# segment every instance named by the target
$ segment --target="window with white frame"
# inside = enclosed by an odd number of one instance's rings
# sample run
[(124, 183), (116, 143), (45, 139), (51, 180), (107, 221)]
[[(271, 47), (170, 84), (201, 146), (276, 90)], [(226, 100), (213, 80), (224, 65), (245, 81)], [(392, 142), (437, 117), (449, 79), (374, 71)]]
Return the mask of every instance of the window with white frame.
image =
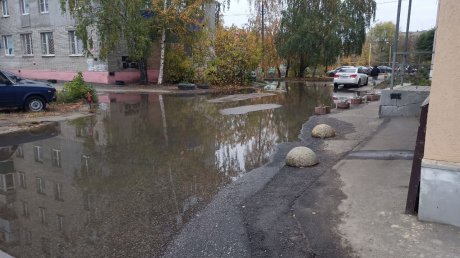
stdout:
[(21, 41), (22, 45), (23, 55), (33, 55), (33, 51), (32, 34), (30, 33), (26, 34), (21, 34)]
[(58, 230), (63, 230), (64, 228), (64, 216), (57, 214), (57, 224)]
[(81, 169), (85, 176), (87, 176), (89, 173), (89, 162), (90, 156), (86, 155), (82, 155), (81, 162)]
[(45, 183), (43, 179), (39, 177), (36, 177), (36, 183), (37, 193), (44, 194), (45, 194)]
[(48, 7), (48, 0), (39, 0), (39, 7), (40, 13), (47, 13), (49, 12)]
[(26, 229), (27, 228), (22, 228), (22, 240), (23, 238), (22, 242), (27, 245), (30, 245), (32, 241), (32, 232)]
[(83, 197), (84, 205), (84, 209), (90, 211), (94, 210), (95, 208), (95, 196), (89, 193), (84, 193)]
[(24, 172), (18, 172), (19, 179), (19, 183), (22, 188), (26, 189), (27, 187), (26, 176)]
[(4, 35), (3, 38), (3, 43), (5, 47), (5, 54), (6, 56), (10, 56), (14, 55), (13, 37), (10, 35)]
[(22, 204), (22, 215), (25, 217), (29, 217), (29, 208), (28, 203), (23, 201)]
[(41, 223), (45, 225), (47, 224), (46, 219), (46, 208), (42, 207), (39, 207), (39, 215)]
[(29, 15), (29, 0), (20, 0), (20, 7), (22, 15)]
[(83, 44), (82, 40), (77, 37), (76, 32), (77, 31), (70, 31), (68, 32), (69, 40), (69, 44), (70, 54), (73, 55), (82, 55), (83, 53)]
[(5, 17), (9, 16), (8, 4), (8, 0), (1, 0), (2, 14)]
[(46, 33), (41, 33), (42, 52), (43, 55), (54, 55), (55, 53), (54, 44), (53, 33), (51, 32), (44, 32)]
[(61, 150), (53, 149), (52, 150), (52, 165), (56, 167), (61, 167)]
[(7, 191), (11, 191), (15, 189), (14, 178), (14, 174), (10, 173), (8, 174), (4, 174), (0, 175), (0, 190), (7, 192)]
[(33, 146), (34, 150), (34, 158), (36, 162), (43, 163), (43, 159), (42, 155), (41, 148), (40, 146)]
[(16, 151), (16, 157), (20, 158), (24, 158), (23, 146), (21, 145), (19, 145)]
[(62, 201), (63, 201), (62, 190), (62, 184), (58, 183), (55, 183), (55, 188), (54, 186), (55, 194), (55, 200)]

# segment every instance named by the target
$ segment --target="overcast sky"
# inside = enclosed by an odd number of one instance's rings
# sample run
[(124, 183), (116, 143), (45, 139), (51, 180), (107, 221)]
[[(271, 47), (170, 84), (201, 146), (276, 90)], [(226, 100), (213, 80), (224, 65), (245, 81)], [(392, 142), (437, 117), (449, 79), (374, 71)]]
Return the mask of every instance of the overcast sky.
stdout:
[[(430, 29), (434, 27), (436, 23), (438, 0), (412, 0), (412, 12), (410, 26), (410, 31), (417, 31)], [(224, 17), (224, 24), (229, 27), (233, 24), (240, 27), (247, 23), (248, 16), (250, 12), (247, 0), (231, 0), (230, 9), (223, 11)], [(376, 18), (375, 22), (381, 22), (392, 21), (396, 23), (397, 10), (398, 0), (376, 0), (377, 4)], [(400, 27), (401, 31), (405, 31), (406, 25), (408, 6), (409, 0), (402, 0), (401, 21)]]

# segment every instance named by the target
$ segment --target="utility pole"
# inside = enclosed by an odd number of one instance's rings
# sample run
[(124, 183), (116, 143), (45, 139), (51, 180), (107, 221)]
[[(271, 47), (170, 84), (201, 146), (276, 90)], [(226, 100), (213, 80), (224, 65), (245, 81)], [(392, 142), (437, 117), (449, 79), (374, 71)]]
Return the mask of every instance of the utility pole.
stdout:
[(398, 48), (399, 28), (400, 22), (401, 6), (402, 0), (398, 0), (397, 19), (395, 31), (394, 43), (392, 55), (392, 72), (390, 88), (392, 91), (394, 84), (396, 65), (396, 56)]
[(411, 12), (412, 0), (409, 0), (408, 11), (407, 21), (406, 28), (405, 38), (404, 49), (405, 52), (403, 56), (402, 67), (401, 86), (403, 85), (404, 81), (405, 66), (407, 59), (408, 48), (409, 32), (410, 22)]
[(391, 61), (392, 51), (392, 47), (390, 41), (389, 44), (389, 65), (391, 65)]
[(262, 22), (261, 31), (262, 49), (262, 71), (263, 77), (265, 77), (264, 64), (265, 51), (264, 38), (265, 25), (264, 18), (264, 0), (261, 0), (262, 5), (261, 10), (261, 14)]
[(369, 45), (369, 52), (368, 65), (370, 68), (371, 64), (371, 60), (372, 46), (372, 42), (370, 42)]

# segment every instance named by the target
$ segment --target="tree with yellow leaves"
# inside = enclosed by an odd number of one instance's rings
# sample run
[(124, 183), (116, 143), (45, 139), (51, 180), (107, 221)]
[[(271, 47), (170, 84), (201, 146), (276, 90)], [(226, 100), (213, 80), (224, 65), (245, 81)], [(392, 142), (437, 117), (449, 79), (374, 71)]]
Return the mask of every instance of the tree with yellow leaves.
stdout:
[[(76, 20), (78, 37), (82, 39), (85, 50), (89, 55), (93, 54), (92, 49), (97, 48), (97, 56), (102, 59), (106, 58), (122, 45), (126, 46), (130, 59), (138, 62), (141, 74), (141, 83), (147, 83), (147, 58), (151, 55), (152, 46), (160, 37), (163, 48), (165, 41), (166, 35), (173, 35), (181, 40), (190, 39), (190, 35), (194, 33), (194, 27), (202, 25), (204, 14), (204, 5), (211, 2), (210, 0), (71, 0), (60, 0), (63, 12), (67, 12)], [(160, 60), (163, 66), (164, 60)]]

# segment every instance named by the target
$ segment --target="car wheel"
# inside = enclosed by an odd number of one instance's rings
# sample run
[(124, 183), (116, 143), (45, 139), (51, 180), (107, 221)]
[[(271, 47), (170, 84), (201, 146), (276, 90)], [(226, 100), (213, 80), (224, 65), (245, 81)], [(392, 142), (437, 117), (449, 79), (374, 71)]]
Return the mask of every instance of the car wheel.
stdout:
[(367, 77), (365, 84), (362, 86), (367, 86), (368, 84), (369, 77), (368, 79)]
[(357, 85), (358, 89), (361, 85), (361, 79), (359, 79)]
[(334, 92), (337, 92), (338, 90), (338, 86), (340, 86), (336, 83), (334, 83)]
[(44, 99), (42, 97), (36, 96), (32, 96), (27, 99), (25, 105), (25, 109), (28, 111), (35, 112), (39, 112), (46, 108), (46, 103)]

